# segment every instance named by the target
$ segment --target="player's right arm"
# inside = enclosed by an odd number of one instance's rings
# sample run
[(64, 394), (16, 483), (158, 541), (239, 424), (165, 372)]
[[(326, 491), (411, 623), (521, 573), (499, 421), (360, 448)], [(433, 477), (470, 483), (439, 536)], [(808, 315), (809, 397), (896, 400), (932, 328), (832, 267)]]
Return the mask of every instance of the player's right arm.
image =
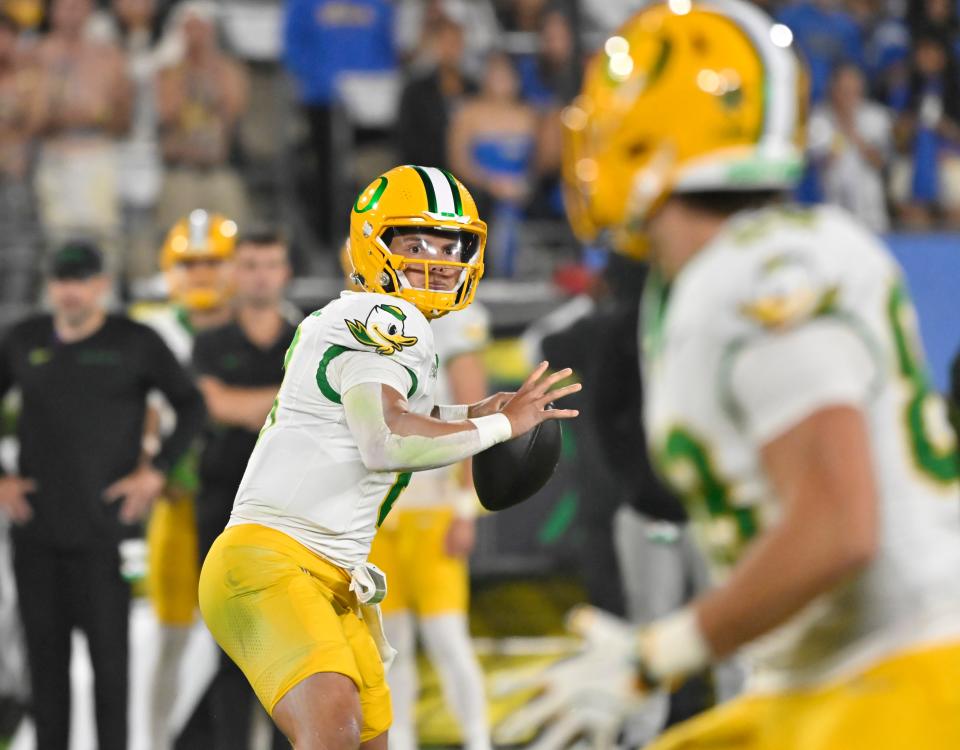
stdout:
[(400, 390), (384, 383), (361, 382), (345, 391), (342, 400), (348, 425), (357, 443), (363, 463), (370, 471), (405, 471), (429, 469), (456, 463), (499, 443), (525, 433), (547, 419), (566, 419), (578, 416), (577, 410), (545, 409), (548, 403), (580, 390), (580, 383), (550, 390), (557, 383), (571, 375), (569, 368), (547, 376), (548, 363), (542, 362), (498, 414), (457, 421), (444, 421), (411, 411)]

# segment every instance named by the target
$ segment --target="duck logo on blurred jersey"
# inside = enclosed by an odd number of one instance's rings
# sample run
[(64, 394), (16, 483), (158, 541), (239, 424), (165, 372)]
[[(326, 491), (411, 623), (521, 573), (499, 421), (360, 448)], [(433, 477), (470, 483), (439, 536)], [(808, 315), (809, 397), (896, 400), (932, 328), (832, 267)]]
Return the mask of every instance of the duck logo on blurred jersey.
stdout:
[(389, 356), (417, 343), (418, 338), (405, 335), (404, 324), (407, 316), (399, 307), (387, 304), (377, 305), (371, 310), (364, 324), (357, 320), (344, 320), (350, 332), (357, 341), (365, 346), (374, 347), (378, 354)]

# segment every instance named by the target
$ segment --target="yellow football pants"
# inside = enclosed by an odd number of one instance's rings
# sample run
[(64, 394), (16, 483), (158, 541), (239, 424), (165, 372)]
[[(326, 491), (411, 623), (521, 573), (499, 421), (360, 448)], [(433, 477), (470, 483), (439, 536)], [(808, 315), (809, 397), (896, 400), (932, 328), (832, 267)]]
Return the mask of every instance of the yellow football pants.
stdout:
[(199, 589), (200, 612), (217, 642), (244, 673), (264, 707), (272, 714), (274, 707), (289, 690), (310, 675), (327, 672), (343, 674), (354, 682), (359, 692), (363, 721), (360, 740), (367, 741), (387, 731), (393, 719), (390, 698), (381, 657), (366, 624), (359, 615), (356, 597), (349, 589), (350, 577), (346, 571), (330, 563), (281, 532), (251, 523), (227, 528), (214, 543), (202, 567)]
[(193, 497), (180, 495), (177, 499), (160, 498), (155, 504), (148, 523), (147, 534), (148, 556), (147, 585), (148, 594), (158, 619), (163, 625), (188, 626), (195, 620), (197, 605), (197, 585), (199, 577), (198, 542), (194, 501)]
[(385, 616), (402, 611), (411, 611), (422, 617), (450, 613), (466, 613), (468, 605), (468, 573), (465, 559), (450, 557), (445, 550), (445, 539), (454, 517), (453, 509), (445, 507), (425, 509), (395, 510), (396, 522), (379, 529), (372, 545), (369, 560), (387, 574), (388, 595), (380, 605)]
[(647, 750), (955, 750), (960, 747), (960, 642), (906, 653), (881, 662), (860, 674), (830, 686), (775, 695), (746, 695), (676, 726), (648, 746)]

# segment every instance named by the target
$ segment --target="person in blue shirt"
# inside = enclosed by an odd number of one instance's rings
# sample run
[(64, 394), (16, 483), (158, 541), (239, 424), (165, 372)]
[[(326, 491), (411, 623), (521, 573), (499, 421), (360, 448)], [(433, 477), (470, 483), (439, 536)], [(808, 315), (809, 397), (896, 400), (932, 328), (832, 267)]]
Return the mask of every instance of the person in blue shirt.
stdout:
[(801, 0), (783, 8), (777, 15), (777, 20), (790, 28), (798, 45), (807, 61), (811, 80), (811, 98), (814, 104), (821, 101), (826, 95), (831, 74), (835, 66), (841, 62), (852, 62), (862, 69), (866, 67), (861, 30), (854, 19), (842, 9), (836, 0)]
[(904, 156), (896, 165), (891, 176), (891, 190), (901, 222), (912, 229), (929, 229), (935, 218), (941, 215), (950, 230), (960, 227), (960, 75), (950, 39), (938, 30), (930, 29), (919, 33), (914, 39), (912, 63), (906, 108), (902, 112), (895, 128)]
[(336, 102), (338, 81), (344, 74), (360, 72), (379, 72), (396, 70), (397, 64), (393, 41), (394, 8), (390, 0), (287, 0), (283, 30), (283, 63), (293, 77), (309, 126), (311, 146), (316, 160), (310, 205), (317, 233), (324, 244), (331, 247), (338, 232), (334, 231), (333, 212), (335, 205), (336, 166), (333, 159), (333, 106)]

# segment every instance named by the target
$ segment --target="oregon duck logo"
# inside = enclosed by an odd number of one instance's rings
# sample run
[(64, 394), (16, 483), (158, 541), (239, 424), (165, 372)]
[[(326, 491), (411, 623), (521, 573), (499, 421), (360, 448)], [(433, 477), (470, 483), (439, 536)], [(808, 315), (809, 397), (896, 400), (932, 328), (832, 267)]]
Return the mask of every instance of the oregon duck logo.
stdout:
[(358, 320), (345, 320), (346, 325), (353, 336), (358, 342), (366, 346), (375, 347), (378, 354), (389, 356), (407, 347), (415, 345), (418, 341), (417, 337), (406, 336), (404, 332), (405, 313), (397, 306), (385, 304), (375, 306), (368, 315), (366, 321), (362, 323)]

